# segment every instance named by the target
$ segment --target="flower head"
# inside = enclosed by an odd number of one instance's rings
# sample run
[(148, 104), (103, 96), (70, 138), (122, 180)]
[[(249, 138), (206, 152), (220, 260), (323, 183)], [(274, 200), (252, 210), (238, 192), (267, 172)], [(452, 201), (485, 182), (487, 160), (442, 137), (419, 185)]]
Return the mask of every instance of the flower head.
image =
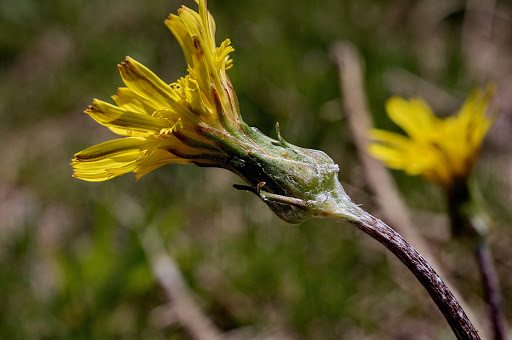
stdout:
[(331, 200), (353, 205), (337, 180), (338, 167), (324, 152), (297, 147), (283, 140), (278, 131), (278, 140), (267, 137), (256, 129), (246, 125), (240, 117), (237, 98), (226, 72), (233, 65), (229, 55), (233, 50), (228, 39), (216, 47), (215, 40), (215, 21), (206, 8), (206, 0), (199, 0), (199, 12), (194, 11), (184, 6), (178, 11), (178, 15), (171, 15), (165, 22), (182, 47), (188, 66), (188, 75), (171, 84), (167, 84), (143, 65), (128, 57), (118, 67), (126, 87), (120, 88), (113, 98), (115, 105), (96, 99), (85, 112), (98, 122), (123, 137), (96, 145), (77, 153), (71, 164), (75, 170), (74, 177), (88, 181), (103, 181), (131, 172), (139, 178), (163, 165), (171, 163), (190, 163), (202, 166), (213, 166), (228, 169), (243, 178), (248, 186), (237, 186), (256, 193), (277, 215), (288, 222), (297, 223), (316, 215), (322, 214), (318, 207)]
[(487, 115), (494, 88), (488, 86), (483, 90), (476, 90), (470, 96), (457, 114), (443, 119), (436, 117), (428, 105), (420, 98), (415, 98), (408, 100), (397, 97), (390, 98), (386, 104), (386, 110), (390, 119), (404, 130), (408, 136), (388, 131), (375, 129), (371, 131), (371, 137), (374, 141), (369, 148), (369, 153), (381, 160), (390, 168), (403, 170), (410, 175), (421, 175), (431, 181), (439, 184), (446, 188), (451, 188), (456, 181), (466, 180), (473, 166), (482, 142), (486, 134), (494, 121), (494, 115)]
[(216, 129), (220, 131), (236, 127), (241, 121), (235, 104), (236, 100), (226, 72), (233, 64), (228, 54), (233, 51), (229, 40), (225, 40), (218, 48), (214, 43), (215, 23), (207, 11), (205, 1), (200, 1), (199, 14), (184, 6), (178, 11), (178, 15), (170, 15), (165, 23), (176, 37), (184, 52), (188, 65), (188, 75), (169, 85), (140, 63), (129, 57), (117, 67), (126, 86), (120, 89), (113, 98), (116, 106), (96, 99), (85, 112), (98, 122), (124, 138), (109, 141), (86, 149), (76, 154), (72, 164), (75, 170), (74, 177), (89, 181), (103, 181), (133, 171), (138, 178), (167, 163), (187, 163), (214, 164), (224, 157), (223, 152), (209, 139), (204, 136), (201, 129)]

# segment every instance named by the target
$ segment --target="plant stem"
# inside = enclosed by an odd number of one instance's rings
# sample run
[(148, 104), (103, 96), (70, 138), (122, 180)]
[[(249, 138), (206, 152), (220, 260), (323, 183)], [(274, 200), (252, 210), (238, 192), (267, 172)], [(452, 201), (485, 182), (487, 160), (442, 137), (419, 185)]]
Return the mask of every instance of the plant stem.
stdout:
[[(383, 222), (360, 208), (355, 214), (351, 214), (350, 220), (352, 224), (375, 239), (387, 248), (405, 264), (427, 291), (442, 313), (458, 339), (480, 339), (479, 335), (448, 287), (419, 252), (406, 241), (395, 231)], [(347, 221), (347, 215), (343, 213), (330, 212), (323, 215), (343, 222)]]
[(475, 250), (475, 254), (478, 264), (487, 301), (489, 305), (490, 318), (493, 330), (494, 340), (501, 340), (505, 339), (505, 327), (503, 318), (500, 309), (501, 301), (500, 294), (499, 283), (493, 260), (492, 255), (486, 242), (483, 238), (477, 246)]
[(478, 207), (473, 199), (473, 196), (466, 179), (461, 179), (455, 182), (454, 186), (448, 189), (446, 193), (448, 200), (448, 208), (450, 216), (452, 232), (453, 237), (473, 247), (485, 295), (486, 301), (489, 307), (489, 317), (493, 332), (493, 340), (501, 340), (505, 339), (505, 322), (501, 310), (501, 301), (499, 285), (499, 281), (490, 249), (486, 241), (486, 236), (489, 229), (484, 218), (479, 217), (479, 211)]
[[(403, 199), (389, 170), (385, 168), (384, 164), (367, 153), (370, 142), (367, 132), (374, 128), (364, 87), (364, 63), (356, 47), (348, 41), (339, 41), (334, 45), (332, 52), (339, 70), (340, 88), (340, 95), (345, 108), (344, 112), (348, 120), (349, 125), (361, 164), (363, 173), (368, 187), (374, 194), (382, 216), (399, 233), (407, 240), (423, 255), (451, 289), (482, 338), (491, 338), (486, 334), (486, 330), (481, 324), (481, 320), (456, 288), (454, 284), (449, 281), (445, 264), (440, 262), (424, 238), (420, 233), (410, 217), (410, 213)], [(457, 100), (448, 95), (423, 79), (417, 78), (403, 71), (397, 71), (396, 79), (407, 77), (406, 83), (412, 84), (431, 101), (443, 102), (445, 107), (450, 103), (457, 105)]]

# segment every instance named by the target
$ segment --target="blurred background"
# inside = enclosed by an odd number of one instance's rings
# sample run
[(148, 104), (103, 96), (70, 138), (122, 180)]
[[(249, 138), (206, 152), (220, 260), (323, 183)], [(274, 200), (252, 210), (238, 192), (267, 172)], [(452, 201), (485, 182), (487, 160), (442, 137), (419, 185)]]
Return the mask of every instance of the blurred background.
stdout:
[[(149, 230), (160, 238), (170, 259), (176, 263), (198, 307), (219, 330), (235, 339), (453, 339), (452, 333), (436, 307), (410, 273), (379, 244), (349, 226), (324, 220), (311, 220), (297, 226), (280, 221), (255, 195), (234, 190), (231, 185), (242, 181), (227, 171), (178, 165), (164, 167), (136, 181), (131, 174), (104, 183), (88, 183), (73, 178), (69, 163), (73, 154), (89, 146), (117, 137), (83, 113), (94, 97), (107, 100), (122, 84), (116, 65), (128, 55), (140, 61), (169, 83), (186, 74), (186, 65), (180, 47), (162, 21), (184, 4), (196, 10), (195, 2), (187, 0), (53, 0), (0, 0), (0, 103), (2, 158), (0, 169), (0, 339), (191, 339), (155, 276), (141, 237)], [(275, 137), (275, 121), (280, 123), (282, 136), (293, 144), (326, 151), (340, 166), (340, 178), (348, 194), (364, 208), (380, 217), (375, 198), (364, 177), (344, 109), (332, 48), (337, 41), (349, 41), (358, 49), (365, 67), (365, 91), (376, 126), (398, 131), (384, 114), (384, 101), (393, 94), (423, 96), (441, 115), (455, 112), (470, 91), (493, 80), (498, 86), (497, 100), (503, 112), (486, 140), (473, 175), (474, 183), (494, 224), (489, 240), (500, 276), (505, 317), (512, 325), (512, 145), (512, 5), (511, 1), (405, 0), (386, 1), (300, 0), (211, 0), (208, 5), (217, 22), (217, 41), (232, 39), (234, 67), (228, 72), (239, 98), (244, 121)], [(437, 186), (395, 171), (393, 175), (405, 199), (417, 229), (484, 326), (487, 312), (474, 259), (464, 246), (450, 241), (443, 194)]]

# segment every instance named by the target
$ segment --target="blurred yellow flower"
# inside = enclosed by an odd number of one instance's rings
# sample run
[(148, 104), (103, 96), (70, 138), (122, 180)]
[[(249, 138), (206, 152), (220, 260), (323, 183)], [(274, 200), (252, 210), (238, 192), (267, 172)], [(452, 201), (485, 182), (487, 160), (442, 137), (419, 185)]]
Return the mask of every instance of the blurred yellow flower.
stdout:
[(415, 98), (407, 100), (399, 97), (391, 97), (386, 104), (386, 110), (390, 119), (404, 130), (408, 136), (383, 130), (375, 129), (370, 132), (371, 138), (374, 142), (369, 145), (369, 153), (386, 164), (389, 168), (402, 170), (411, 175), (422, 175), (428, 180), (439, 184), (446, 188), (451, 188), (457, 180), (466, 180), (471, 170), (483, 139), (494, 121), (496, 115), (488, 114), (489, 107), (494, 91), (492, 86), (488, 86), (483, 90), (477, 90), (473, 92), (456, 115), (445, 118), (436, 117), (426, 102), (420, 98)]
[(192, 163), (206, 166), (219, 164), (226, 158), (224, 152), (212, 139), (207, 137), (209, 128), (220, 134), (238, 129), (241, 121), (236, 97), (226, 72), (233, 65), (228, 53), (234, 51), (228, 38), (217, 48), (215, 42), (215, 21), (207, 10), (205, 0), (200, 0), (198, 13), (184, 6), (178, 10), (178, 15), (170, 15), (165, 22), (182, 47), (188, 66), (188, 75), (169, 85), (140, 63), (128, 57), (118, 67), (126, 87), (120, 88), (113, 98), (116, 106), (96, 99), (85, 112), (98, 122), (124, 138), (109, 141), (86, 149), (76, 154), (71, 164), (75, 168), (74, 177), (89, 181), (103, 181), (133, 171), (138, 178), (165, 164), (172, 163)]

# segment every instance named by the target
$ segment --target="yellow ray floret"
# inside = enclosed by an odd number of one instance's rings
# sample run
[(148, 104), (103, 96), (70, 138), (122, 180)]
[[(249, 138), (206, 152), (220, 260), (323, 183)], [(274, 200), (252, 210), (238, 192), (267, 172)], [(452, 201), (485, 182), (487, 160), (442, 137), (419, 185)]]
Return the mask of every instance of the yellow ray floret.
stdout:
[(390, 168), (402, 170), (411, 175), (421, 175), (429, 180), (450, 188), (456, 179), (465, 179), (469, 175), (482, 142), (485, 136), (495, 119), (495, 114), (488, 114), (490, 104), (494, 91), (492, 86), (488, 86), (483, 90), (474, 91), (457, 114), (444, 119), (436, 117), (428, 105), (421, 98), (405, 99), (397, 97), (390, 98), (386, 104), (386, 111), (391, 120), (403, 129), (407, 136), (382, 130), (374, 129), (369, 133), (373, 142), (369, 147), (369, 153), (381, 160)]
[(147, 172), (146, 167), (154, 167), (155, 163), (165, 162), (164, 164), (181, 161), (175, 157), (171, 158), (169, 153), (164, 154), (159, 154), (158, 160), (153, 160), (148, 163), (149, 155), (154, 157), (159, 141), (155, 139), (148, 139), (137, 137), (130, 137), (105, 142), (86, 149), (76, 154), (72, 164), (75, 169), (74, 177), (89, 181), (103, 181), (132, 171), (139, 172), (143, 174)]

